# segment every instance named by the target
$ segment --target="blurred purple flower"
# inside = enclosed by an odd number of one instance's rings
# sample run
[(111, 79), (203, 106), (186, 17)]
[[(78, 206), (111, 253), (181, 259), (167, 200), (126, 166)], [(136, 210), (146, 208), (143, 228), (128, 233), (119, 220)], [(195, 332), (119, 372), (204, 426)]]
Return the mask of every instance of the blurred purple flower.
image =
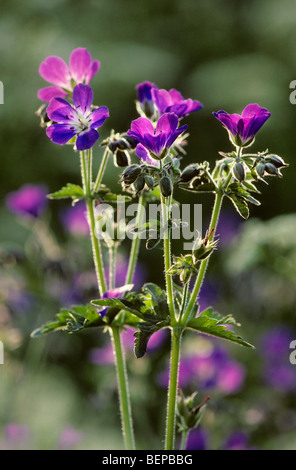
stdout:
[(93, 98), (93, 91), (88, 85), (80, 84), (75, 86), (73, 93), (73, 106), (62, 98), (52, 98), (47, 108), (47, 114), (50, 120), (56, 123), (46, 128), (46, 133), (50, 140), (56, 144), (63, 145), (70, 141), (73, 137), (77, 136), (76, 145), (77, 150), (81, 151), (91, 148), (99, 138), (99, 134), (96, 129), (101, 127), (105, 121), (109, 116), (109, 112), (108, 107), (104, 106), (91, 110)]
[(77, 236), (89, 236), (89, 227), (86, 214), (86, 207), (84, 201), (78, 201), (74, 206), (70, 206), (65, 209), (61, 212), (61, 220), (63, 224), (67, 231), (69, 231), (72, 235)]
[(152, 97), (152, 93), (151, 92), (153, 88), (157, 88), (155, 84), (148, 81), (146, 81), (137, 85), (137, 90), (138, 100), (140, 104), (141, 109), (142, 109), (147, 117), (151, 117), (154, 113), (154, 101)]
[(226, 212), (228, 211), (222, 211), (221, 215), (220, 215), (216, 231), (216, 237), (219, 241), (219, 245), (225, 246), (231, 243), (232, 240), (237, 236), (242, 225), (241, 218), (237, 214), (232, 211)]
[[(107, 345), (101, 348), (94, 348), (90, 351), (88, 359), (92, 364), (101, 365), (108, 365), (114, 363), (114, 355), (112, 346), (109, 342)], [(147, 354), (152, 353), (158, 349), (163, 343), (167, 337), (167, 330), (158, 330), (150, 339), (147, 348)], [(134, 347), (134, 334), (136, 330), (131, 328), (126, 328), (122, 334), (122, 342), (124, 347), (126, 351), (133, 351)]]
[[(185, 387), (192, 384), (197, 385), (199, 390), (205, 392), (216, 389), (226, 395), (236, 393), (241, 389), (244, 383), (245, 375), (245, 369), (241, 364), (231, 359), (226, 351), (221, 348), (216, 346), (209, 354), (199, 355), (193, 355), (183, 356), (180, 363), (179, 378), (179, 383), (180, 387)], [(168, 383), (169, 371), (165, 370), (159, 375), (159, 381), (162, 386), (167, 386)]]
[(152, 100), (153, 99), (159, 111), (160, 115), (162, 115), (165, 113), (174, 113), (180, 118), (181, 118), (191, 113), (201, 109), (204, 106), (198, 101), (190, 99), (185, 99), (180, 92), (175, 89), (171, 89), (168, 91), (164, 89), (158, 89), (156, 86), (151, 89)]
[(290, 345), (291, 341), (296, 338), (296, 333), (291, 329), (285, 326), (279, 326), (272, 329), (263, 334), (260, 341), (259, 350), (263, 359), (263, 371), (262, 373), (266, 384), (282, 392), (290, 392), (296, 390), (296, 377), (295, 366), (289, 362), (289, 356), (291, 352)]
[(58, 443), (58, 449), (61, 450), (71, 450), (76, 447), (78, 443), (82, 440), (83, 435), (81, 432), (74, 428), (70, 426), (67, 426), (61, 433)]
[[(115, 285), (124, 285), (126, 278), (128, 267), (129, 261), (128, 257), (124, 254), (118, 253), (116, 257), (115, 276)], [(138, 262), (136, 266), (133, 278), (133, 283), (136, 290), (142, 287), (146, 279), (146, 272), (145, 267)], [(109, 270), (107, 267), (106, 272), (106, 279), (109, 275)]]
[(4, 439), (0, 443), (0, 449), (5, 450), (24, 450), (28, 449), (30, 441), (30, 432), (28, 426), (24, 425), (17, 424), (17, 423), (12, 422), (7, 424), (4, 428)]
[(156, 159), (157, 160), (164, 158), (168, 150), (173, 144), (180, 134), (184, 132), (187, 128), (187, 124), (178, 128), (179, 119), (175, 113), (166, 113), (161, 116), (158, 121), (155, 129), (149, 119), (141, 117), (131, 122), (131, 129), (127, 130), (127, 134), (134, 138), (139, 142), (136, 148), (136, 153), (139, 158), (147, 163), (157, 165)]
[(207, 432), (205, 430), (201, 429), (194, 429), (190, 431), (187, 441), (185, 450), (207, 450), (209, 447), (209, 436)]
[(258, 449), (249, 445), (249, 437), (247, 433), (240, 431), (236, 431), (238, 432), (233, 432), (226, 440), (223, 446), (223, 450), (256, 450)]
[(12, 192), (7, 195), (6, 202), (7, 207), (11, 212), (15, 214), (23, 217), (36, 218), (40, 217), (46, 209), (48, 201), (47, 196), (48, 191), (46, 186), (43, 185), (27, 184), (22, 186), (19, 190)]
[(226, 111), (222, 110), (212, 113), (224, 126), (228, 131), (232, 137), (236, 146), (245, 146), (250, 144), (256, 134), (271, 114), (266, 108), (262, 108), (256, 103), (254, 104), (250, 104), (245, 107), (241, 115), (237, 114), (228, 114)]
[(40, 64), (39, 73), (46, 81), (54, 85), (49, 87), (43, 88), (38, 91), (38, 98), (43, 101), (48, 102), (53, 98), (62, 98), (72, 91), (72, 80), (77, 84), (81, 83), (88, 84), (100, 68), (100, 62), (96, 60), (93, 61), (90, 53), (84, 48), (77, 48), (70, 54), (69, 67), (60, 57), (54, 56), (49, 56)]

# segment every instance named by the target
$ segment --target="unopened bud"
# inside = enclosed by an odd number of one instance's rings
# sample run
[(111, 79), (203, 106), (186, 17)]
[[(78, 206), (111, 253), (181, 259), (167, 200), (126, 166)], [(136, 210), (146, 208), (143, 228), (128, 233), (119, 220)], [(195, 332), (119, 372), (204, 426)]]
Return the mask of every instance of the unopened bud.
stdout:
[(115, 165), (119, 167), (125, 167), (129, 165), (130, 164), (130, 160), (128, 152), (120, 150), (117, 150), (116, 154), (115, 155)]
[(123, 135), (122, 137), (127, 141), (132, 149), (136, 148), (136, 147), (138, 143), (138, 142), (135, 138), (128, 135)]
[(245, 170), (244, 165), (240, 162), (236, 162), (233, 167), (233, 176), (240, 182), (244, 181), (245, 177)]
[(140, 175), (135, 182), (134, 185), (136, 192), (138, 193), (143, 190), (143, 189), (145, 185), (145, 177), (142, 175)]
[(287, 164), (286, 164), (282, 158), (277, 155), (267, 155), (265, 158), (265, 160), (269, 163), (273, 164), (276, 168), (279, 168), (284, 167), (289, 165)]
[(268, 174), (273, 175), (277, 175), (278, 177), (279, 173), (278, 168), (274, 165), (271, 163), (266, 163), (265, 166), (265, 170)]
[(198, 176), (200, 171), (199, 169), (199, 165), (197, 164), (190, 164), (192, 165), (188, 165), (182, 172), (179, 179), (179, 182), (185, 183), (191, 181), (194, 177)]
[(134, 164), (126, 168), (122, 174), (121, 178), (123, 182), (127, 185), (129, 185), (135, 182), (138, 177), (141, 173), (141, 167), (138, 165)]
[(145, 175), (145, 182), (150, 189), (153, 190), (154, 188), (154, 180), (152, 176), (150, 175)]
[(161, 194), (165, 197), (170, 197), (173, 191), (173, 186), (171, 180), (168, 176), (163, 176), (160, 181), (160, 188)]
[(265, 170), (265, 165), (266, 167), (265, 163), (260, 162), (256, 167), (256, 171), (258, 175), (258, 176), (262, 178), (264, 174)]

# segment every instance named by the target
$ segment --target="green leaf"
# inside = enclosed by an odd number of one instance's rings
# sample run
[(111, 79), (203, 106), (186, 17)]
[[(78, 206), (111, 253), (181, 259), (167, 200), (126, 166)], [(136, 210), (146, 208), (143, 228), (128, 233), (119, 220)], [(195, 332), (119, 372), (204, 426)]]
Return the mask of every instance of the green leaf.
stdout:
[(134, 334), (135, 340), (135, 344), (134, 351), (137, 358), (140, 358), (144, 356), (146, 352), (149, 340), (154, 333), (165, 327), (169, 326), (169, 321), (162, 321), (160, 322), (140, 322), (138, 325), (139, 331)]
[[(92, 305), (102, 307), (111, 307), (108, 309), (107, 316), (109, 320), (108, 324), (109, 323), (113, 320), (115, 315), (120, 311), (123, 310), (130, 313), (131, 314), (136, 316), (141, 319), (144, 319), (143, 313), (139, 310), (133, 307), (133, 303), (125, 299), (111, 298), (107, 299), (100, 299), (92, 300), (91, 303)], [(109, 310), (114, 309), (113, 313), (114, 313), (116, 309), (116, 314), (110, 316), (109, 311)]]
[(91, 327), (102, 327), (107, 325), (103, 320), (98, 314), (96, 309), (90, 305), (73, 306), (69, 309), (61, 309), (59, 313), (56, 314), (56, 320), (49, 322), (38, 328), (34, 330), (31, 334), (33, 338), (52, 332), (61, 330), (68, 333), (72, 333), (77, 332), (83, 329)]
[(78, 185), (70, 183), (67, 183), (67, 185), (63, 187), (59, 190), (55, 192), (48, 195), (48, 198), (52, 199), (56, 199), (71, 198), (76, 201), (85, 197), (84, 192), (82, 187)]
[[(232, 331), (227, 329), (225, 325), (222, 324), (222, 317), (220, 320), (216, 318), (210, 316), (208, 311), (208, 314), (203, 314), (198, 317), (191, 320), (187, 324), (186, 328), (192, 329), (201, 333), (227, 340), (249, 348), (255, 348), (251, 344), (245, 341), (241, 337), (237, 335)], [(233, 324), (229, 322), (229, 317), (226, 317), (225, 324)]]
[(244, 198), (238, 196), (232, 193), (231, 194), (227, 194), (227, 196), (232, 202), (235, 208), (242, 218), (247, 219), (248, 219), (249, 215), (249, 209), (247, 204)]

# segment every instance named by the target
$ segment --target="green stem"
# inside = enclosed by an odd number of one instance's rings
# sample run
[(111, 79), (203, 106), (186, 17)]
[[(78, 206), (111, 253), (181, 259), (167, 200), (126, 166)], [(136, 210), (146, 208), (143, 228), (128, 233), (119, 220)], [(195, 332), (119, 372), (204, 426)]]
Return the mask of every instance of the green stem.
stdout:
[(162, 222), (164, 230), (164, 260), (165, 270), (166, 288), (171, 318), (173, 323), (176, 323), (176, 318), (174, 300), (173, 282), (172, 277), (168, 272), (171, 266), (171, 245), (170, 234), (171, 232), (168, 226), (170, 214), (170, 201), (167, 205), (167, 199), (162, 194), (161, 196), (162, 218)]
[[(131, 409), (129, 401), (128, 386), (128, 382), (126, 373), (125, 362), (121, 341), (119, 328), (115, 326), (111, 326), (110, 331), (114, 351), (117, 373), (121, 415), (123, 434), (127, 449), (135, 449), (131, 413)], [(99, 292), (101, 296), (107, 291), (102, 259), (101, 247), (99, 241), (95, 235), (95, 220), (92, 196), (92, 187), (91, 150), (86, 158), (85, 151), (80, 152), (81, 162), (81, 168), (83, 188), (85, 193), (87, 206), (90, 231), (93, 252), (93, 256), (97, 277)], [(98, 190), (104, 172), (100, 171), (101, 176), (97, 180), (98, 184), (97, 188)], [(103, 158), (103, 160), (107, 160), (108, 151)], [(102, 160), (101, 168), (105, 165)]]
[[(225, 191), (231, 181), (232, 175), (230, 170), (227, 177), (221, 186), (216, 193), (215, 200), (208, 232), (211, 233), (208, 241), (212, 241), (214, 237), (219, 217), (223, 199)], [(194, 306), (204, 279), (205, 274), (209, 261), (210, 257), (201, 262), (198, 274), (196, 280), (188, 305), (186, 309), (182, 320), (182, 324), (186, 325), (189, 317)]]
[(168, 396), (167, 416), (166, 425), (165, 450), (174, 450), (175, 440), (175, 432), (176, 410), (176, 405), (178, 382), (179, 365), (180, 357), (180, 346), (181, 342), (182, 330), (178, 327), (174, 327), (176, 328), (172, 328), (172, 343), (171, 350), (170, 373)]
[(104, 173), (106, 169), (107, 164), (110, 153), (110, 151), (108, 147), (107, 146), (103, 155), (101, 163), (97, 176), (96, 180), (94, 184), (94, 192), (97, 192), (99, 189)]
[(183, 431), (182, 433), (182, 437), (179, 450), (185, 450), (189, 434), (189, 433), (188, 429), (187, 431)]
[(86, 161), (86, 156), (84, 150), (81, 153), (81, 160), (82, 178), (83, 186), (86, 196), (86, 201), (90, 230), (91, 242), (92, 246), (94, 263), (97, 277), (100, 296), (107, 291), (107, 288), (103, 266), (102, 257), (101, 246), (99, 241), (95, 234), (95, 219), (93, 203), (91, 196), (91, 179), (88, 175), (89, 171), (89, 165), (91, 154), (89, 154)]
[(131, 417), (131, 412), (129, 396), (127, 382), (128, 384), (125, 363), (120, 334), (120, 329), (114, 325), (111, 329), (111, 335), (112, 339), (116, 365), (120, 404), (122, 427), (123, 437), (124, 435), (125, 446), (127, 450), (135, 450), (135, 445), (133, 427)]
[(117, 245), (116, 242), (109, 247), (109, 290), (113, 289), (115, 286), (115, 262), (117, 249)]
[[(133, 239), (130, 254), (128, 267), (126, 277), (125, 284), (129, 284), (132, 283), (134, 273), (138, 257), (140, 242), (140, 236), (136, 234)], [(143, 191), (139, 199), (137, 216), (136, 221), (136, 226), (138, 226), (142, 224), (143, 217), (145, 209), (145, 196)]]

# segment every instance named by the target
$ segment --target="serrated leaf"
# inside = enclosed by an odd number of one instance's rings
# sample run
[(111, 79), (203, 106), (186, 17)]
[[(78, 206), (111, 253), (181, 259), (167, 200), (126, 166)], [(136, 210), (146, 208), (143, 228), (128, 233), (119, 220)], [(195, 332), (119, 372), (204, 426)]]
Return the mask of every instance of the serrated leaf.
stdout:
[(237, 335), (232, 331), (227, 329), (225, 325), (222, 325), (220, 321), (214, 318), (210, 318), (210, 317), (206, 315), (202, 315), (197, 318), (195, 318), (189, 321), (186, 327), (207, 335), (213, 336), (230, 341), (249, 348), (255, 348), (251, 344), (247, 342)]
[(232, 202), (235, 208), (242, 218), (247, 219), (248, 219), (249, 215), (249, 209), (247, 204), (244, 198), (238, 196), (232, 193), (231, 194), (227, 194), (227, 196)]
[(163, 321), (154, 323), (148, 322), (140, 322), (138, 325), (139, 331), (134, 334), (135, 340), (134, 352), (136, 357), (139, 358), (143, 357), (145, 354), (147, 349), (148, 343), (152, 335), (161, 329), (168, 326), (168, 321)]
[(90, 305), (73, 306), (69, 309), (63, 309), (58, 313), (56, 315), (56, 321), (48, 322), (39, 328), (35, 329), (31, 334), (33, 338), (52, 332), (61, 330), (68, 333), (72, 333), (77, 332), (83, 329), (91, 327), (99, 327), (106, 326), (106, 324), (98, 314), (95, 308)]
[(67, 183), (67, 185), (63, 187), (59, 190), (55, 192), (48, 195), (48, 198), (52, 199), (56, 199), (71, 198), (74, 200), (78, 200), (84, 198), (84, 192), (82, 187), (78, 185), (70, 183)]
[(125, 299), (111, 298), (107, 299), (96, 299), (91, 301), (91, 304), (95, 306), (104, 307), (108, 307), (113, 308), (119, 310), (117, 311), (123, 310), (130, 313), (131, 314), (136, 316), (141, 319), (144, 319), (143, 313), (139, 310), (133, 307), (133, 303)]

